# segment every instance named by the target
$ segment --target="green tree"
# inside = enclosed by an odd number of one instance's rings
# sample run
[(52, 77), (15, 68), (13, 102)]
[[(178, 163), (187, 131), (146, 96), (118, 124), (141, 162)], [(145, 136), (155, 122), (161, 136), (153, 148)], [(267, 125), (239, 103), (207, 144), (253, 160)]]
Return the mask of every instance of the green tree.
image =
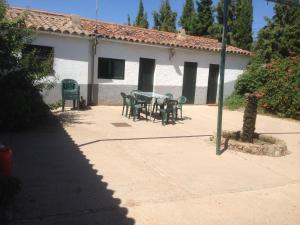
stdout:
[(195, 21), (196, 13), (195, 15), (194, 1), (192, 0), (186, 0), (183, 10), (182, 15), (180, 19), (179, 24), (188, 34), (195, 34), (195, 26), (194, 24), (196, 20)]
[(300, 32), (300, 13), (299, 0), (292, 0), (291, 4), (287, 5), (276, 3), (274, 7), (275, 14), (271, 19), (267, 19), (267, 25), (259, 31), (257, 44), (254, 49), (255, 52), (250, 64), (238, 80), (235, 86), (235, 94), (242, 96), (246, 93), (259, 92), (262, 96), (259, 102), (260, 108), (270, 113), (276, 114), (283, 117), (290, 117), (300, 119), (300, 56), (300, 42), (299, 38)]
[(213, 1), (211, 0), (201, 0), (196, 2), (197, 6), (197, 11), (196, 22), (194, 22), (195, 30), (195, 34), (198, 35), (202, 36), (203, 35), (209, 35), (209, 30), (212, 26), (214, 21), (213, 14)]
[(131, 19), (129, 13), (127, 16), (127, 25), (130, 26), (131, 26)]
[(141, 0), (139, 2), (139, 8), (138, 13), (136, 19), (134, 23), (134, 26), (140, 27), (147, 28), (149, 27), (148, 18), (147, 20), (147, 15), (144, 11), (143, 1)]
[(252, 45), (253, 40), (252, 35), (253, 12), (253, 9), (252, 0), (238, 0), (237, 6), (236, 17), (234, 24), (233, 22), (232, 37), (232, 44), (237, 47), (244, 49), (250, 50)]
[(275, 13), (272, 19), (267, 19), (267, 25), (259, 31), (258, 36), (258, 40), (255, 49), (256, 53), (262, 58), (264, 62), (270, 62), (272, 58), (277, 57), (281, 58), (289, 56), (291, 53), (295, 53), (300, 54), (300, 13), (299, 0), (291, 0), (292, 5), (287, 5), (276, 3), (274, 7), (274, 11)]
[(154, 29), (161, 30), (161, 31), (176, 32), (176, 21), (177, 13), (172, 11), (169, 1), (170, 0), (162, 0), (161, 4), (160, 9), (158, 12), (156, 11), (153, 12), (154, 22)]
[[(222, 36), (223, 19), (224, 13), (224, 0), (220, 0), (215, 9), (215, 10), (217, 14), (216, 19), (217, 17), (217, 23), (215, 23), (209, 28), (209, 32), (210, 36), (217, 38), (219, 40), (221, 40)], [(232, 44), (232, 30), (233, 30), (236, 17), (237, 13), (237, 0), (229, 0), (228, 9), (228, 18), (227, 16), (228, 32), (227, 43), (230, 44)]]
[(33, 52), (28, 53), (26, 56), (22, 55), (22, 51), (32, 40), (31, 32), (25, 28), (24, 18), (25, 14), (21, 17), (17, 19), (12, 20), (5, 18), (7, 6), (5, 0), (0, 0), (0, 105), (3, 110), (0, 110), (0, 130), (16, 130), (27, 127), (32, 125), (40, 119), (45, 118), (49, 110), (47, 106), (43, 101), (40, 93), (45, 87), (46, 80), (48, 75), (53, 72), (50, 60), (40, 61)]

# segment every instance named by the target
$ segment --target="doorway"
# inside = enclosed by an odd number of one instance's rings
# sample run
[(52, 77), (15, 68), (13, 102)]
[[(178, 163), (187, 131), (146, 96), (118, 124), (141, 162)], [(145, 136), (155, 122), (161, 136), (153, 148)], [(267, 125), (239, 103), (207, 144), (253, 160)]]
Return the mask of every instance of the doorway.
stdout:
[(216, 104), (217, 89), (218, 85), (219, 69), (219, 65), (215, 64), (210, 64), (209, 69), (209, 78), (208, 82), (207, 99), (207, 104)]
[(190, 104), (194, 104), (195, 96), (196, 83), (197, 71), (197, 63), (193, 62), (185, 62), (184, 65), (184, 71), (183, 82), (182, 95), (186, 97), (187, 98), (187, 102), (186, 103)]
[(148, 92), (152, 92), (153, 90), (154, 73), (155, 69), (155, 59), (141, 58), (140, 57), (139, 66), (139, 75), (138, 86), (138, 90)]

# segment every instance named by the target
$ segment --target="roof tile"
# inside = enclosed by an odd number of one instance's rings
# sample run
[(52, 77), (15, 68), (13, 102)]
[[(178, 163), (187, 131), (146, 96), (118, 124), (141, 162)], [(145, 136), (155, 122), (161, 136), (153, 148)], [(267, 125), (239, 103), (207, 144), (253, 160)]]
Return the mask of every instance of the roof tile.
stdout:
[[(13, 19), (24, 15), (26, 26), (31, 29), (54, 32), (65, 33), (75, 35), (92, 36), (94, 35), (99, 37), (139, 43), (148, 43), (173, 47), (178, 47), (211, 51), (221, 51), (221, 46), (216, 39), (187, 35), (176, 33), (166, 32), (124, 25), (110, 23), (80, 18), (80, 24), (75, 26), (72, 22), (71, 15), (58, 14), (44, 11), (21, 9), (23, 8), (10, 8), (7, 13), (8, 18), (12, 18)], [(227, 45), (227, 52), (242, 55), (251, 55), (251, 52), (233, 46)]]

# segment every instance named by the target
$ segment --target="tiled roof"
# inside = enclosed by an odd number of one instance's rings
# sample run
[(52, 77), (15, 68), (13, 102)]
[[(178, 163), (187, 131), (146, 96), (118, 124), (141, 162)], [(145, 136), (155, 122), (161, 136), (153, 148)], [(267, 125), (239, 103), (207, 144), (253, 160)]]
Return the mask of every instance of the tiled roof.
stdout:
[[(220, 51), (221, 47), (220, 43), (215, 39), (188, 35), (184, 35), (179, 33), (173, 33), (141, 28), (132, 26), (122, 25), (81, 18), (75, 26), (72, 20), (72, 15), (65, 15), (42, 11), (18, 8), (10, 8), (7, 13), (8, 18), (16, 18), (20, 16), (25, 16), (25, 23), (28, 28), (40, 31), (46, 31), (83, 36), (96, 36), (104, 38), (125, 41), (166, 46), (213, 51)], [(250, 52), (233, 46), (227, 45), (227, 52), (242, 55), (250, 55)], [(76, 15), (73, 19), (76, 19)]]

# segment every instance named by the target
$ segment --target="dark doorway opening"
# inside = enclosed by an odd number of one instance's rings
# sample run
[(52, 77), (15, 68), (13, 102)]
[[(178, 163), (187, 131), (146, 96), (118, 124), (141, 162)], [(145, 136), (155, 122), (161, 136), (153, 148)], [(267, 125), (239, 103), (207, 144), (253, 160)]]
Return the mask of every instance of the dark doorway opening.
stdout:
[(138, 90), (152, 92), (153, 90), (153, 85), (155, 66), (155, 59), (141, 58), (140, 59), (139, 73)]
[(209, 78), (208, 82), (207, 99), (207, 104), (216, 104), (217, 89), (218, 85), (219, 69), (219, 65), (215, 64), (210, 64), (209, 69)]
[(197, 73), (197, 63), (193, 62), (185, 62), (184, 65), (184, 73), (183, 82), (182, 95), (186, 97), (187, 99), (187, 103), (190, 104), (194, 104), (195, 96), (196, 81)]

